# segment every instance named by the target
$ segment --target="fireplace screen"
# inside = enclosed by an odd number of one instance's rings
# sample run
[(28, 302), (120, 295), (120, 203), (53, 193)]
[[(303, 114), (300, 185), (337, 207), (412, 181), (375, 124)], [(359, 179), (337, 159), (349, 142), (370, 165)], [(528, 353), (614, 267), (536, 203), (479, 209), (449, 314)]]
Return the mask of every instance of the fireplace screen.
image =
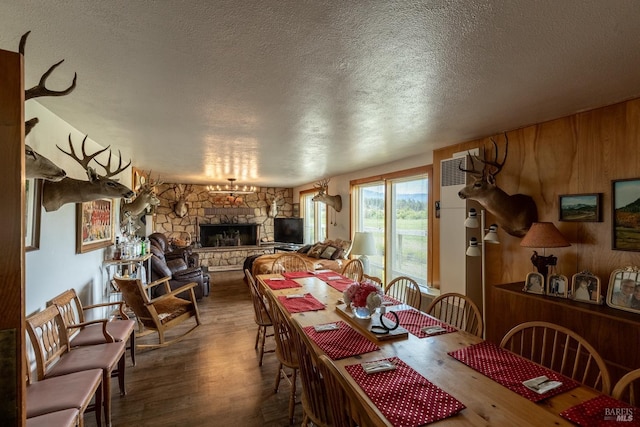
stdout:
[(200, 242), (202, 247), (242, 246), (254, 245), (258, 245), (258, 224), (200, 224)]

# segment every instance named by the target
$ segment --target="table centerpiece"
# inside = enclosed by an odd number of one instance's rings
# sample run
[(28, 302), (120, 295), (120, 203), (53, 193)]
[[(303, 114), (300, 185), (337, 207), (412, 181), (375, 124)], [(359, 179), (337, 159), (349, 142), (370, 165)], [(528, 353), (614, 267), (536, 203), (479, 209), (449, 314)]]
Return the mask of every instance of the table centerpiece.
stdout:
[(362, 282), (355, 282), (348, 287), (343, 293), (345, 304), (352, 309), (355, 317), (362, 319), (369, 319), (376, 309), (382, 305), (382, 299), (384, 292), (380, 286), (370, 281), (366, 280)]

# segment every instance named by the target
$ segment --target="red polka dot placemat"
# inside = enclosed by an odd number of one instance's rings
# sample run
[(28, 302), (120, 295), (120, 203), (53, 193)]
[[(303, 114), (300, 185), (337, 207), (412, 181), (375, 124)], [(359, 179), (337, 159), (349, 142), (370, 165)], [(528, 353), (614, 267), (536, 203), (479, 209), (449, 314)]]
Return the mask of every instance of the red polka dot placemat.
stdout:
[(292, 272), (286, 272), (282, 273), (282, 276), (288, 279), (303, 278), (310, 277), (314, 276), (312, 272), (304, 271), (296, 271)]
[(367, 374), (360, 364), (346, 366), (345, 368), (385, 417), (396, 427), (414, 427), (434, 422), (456, 414), (466, 407), (462, 403), (430, 382), (421, 375), (398, 358), (394, 357), (387, 359), (396, 365), (396, 369), (388, 371)]
[(346, 279), (330, 280), (325, 280), (325, 281), (328, 285), (341, 292), (343, 292), (351, 285), (355, 283), (353, 280), (345, 278)]
[[(537, 402), (552, 396), (562, 393), (578, 386), (577, 382), (561, 374), (539, 365), (518, 355), (489, 342), (483, 342), (447, 353), (453, 357), (477, 371), (518, 394), (532, 401)], [(558, 381), (563, 384), (558, 387), (541, 394), (534, 392), (522, 384), (522, 382), (544, 375), (553, 381)]]
[[(395, 311), (400, 321), (400, 325), (412, 334), (420, 338), (424, 338), (428, 336), (432, 336), (444, 334), (457, 331), (457, 329), (441, 321), (416, 310), (407, 309), (407, 310)], [(423, 328), (428, 327), (433, 327), (438, 326), (444, 329), (444, 330), (437, 332), (429, 333), (422, 331)], [(390, 313), (386, 313), (385, 317), (391, 320), (395, 320)]]
[(336, 360), (357, 355), (379, 350), (378, 346), (370, 341), (346, 323), (342, 321), (335, 322), (339, 329), (326, 331), (317, 332), (313, 326), (308, 326), (303, 328), (307, 334), (326, 354), (331, 360)]
[(388, 295), (384, 295), (383, 298), (383, 303), (386, 305), (401, 305), (404, 304), (400, 301)]
[(311, 293), (306, 293), (300, 297), (284, 296), (277, 296), (282, 305), (291, 313), (295, 313), (309, 311), (313, 311), (325, 309), (325, 305), (314, 297)]
[(601, 395), (570, 408), (560, 413), (561, 416), (583, 427), (600, 427), (617, 426), (636, 427), (640, 426), (640, 408), (631, 407), (626, 403), (605, 395)]
[(275, 278), (277, 279), (266, 279), (265, 282), (272, 290), (277, 290), (284, 289), (301, 287), (301, 285), (293, 280), (287, 279), (281, 279)]
[[(327, 282), (331, 281), (349, 279), (339, 273), (332, 271), (324, 271), (322, 272), (316, 272), (315, 275), (317, 277), (321, 280)], [(353, 283), (353, 280), (350, 282)]]

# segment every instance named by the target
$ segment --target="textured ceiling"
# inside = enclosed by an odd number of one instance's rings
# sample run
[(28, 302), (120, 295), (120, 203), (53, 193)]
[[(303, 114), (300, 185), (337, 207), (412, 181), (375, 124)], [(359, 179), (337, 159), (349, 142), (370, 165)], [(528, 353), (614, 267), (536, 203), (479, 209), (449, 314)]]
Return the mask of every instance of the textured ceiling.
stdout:
[(49, 66), (60, 59), (66, 60), (50, 78), (49, 87), (64, 88), (78, 72), (78, 88), (63, 98), (37, 98), (40, 103), (95, 141), (130, 154), (138, 167), (160, 173), (165, 182), (211, 183), (225, 181), (229, 176), (256, 185), (293, 186), (403, 158), (424, 155), (437, 148), (640, 96), (640, 2), (631, 0), (385, 1), (262, 0), (196, 1), (91, 0), (0, 0), (0, 48), (16, 51), (21, 34), (31, 29), (25, 55), (26, 88), (34, 85)]

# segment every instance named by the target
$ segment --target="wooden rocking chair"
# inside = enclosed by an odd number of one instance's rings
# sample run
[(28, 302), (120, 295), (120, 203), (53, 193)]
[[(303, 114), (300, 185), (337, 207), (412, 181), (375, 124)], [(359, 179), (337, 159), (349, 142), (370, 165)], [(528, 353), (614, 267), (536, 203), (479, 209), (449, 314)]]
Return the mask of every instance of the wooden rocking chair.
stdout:
[[(155, 281), (145, 286), (140, 279), (113, 278), (116, 285), (122, 293), (123, 299), (128, 307), (134, 312), (139, 324), (145, 328), (138, 336), (143, 336), (153, 332), (158, 333), (158, 344), (135, 344), (139, 348), (151, 348), (164, 347), (179, 341), (193, 332), (201, 323), (194, 290), (198, 283), (192, 282), (171, 291), (169, 284), (169, 276)], [(191, 318), (195, 318), (195, 325), (175, 338), (167, 340), (164, 334), (170, 329)], [(152, 288), (164, 284), (166, 293), (150, 300), (149, 295)], [(189, 296), (189, 300), (178, 298), (176, 295), (186, 291)]]

